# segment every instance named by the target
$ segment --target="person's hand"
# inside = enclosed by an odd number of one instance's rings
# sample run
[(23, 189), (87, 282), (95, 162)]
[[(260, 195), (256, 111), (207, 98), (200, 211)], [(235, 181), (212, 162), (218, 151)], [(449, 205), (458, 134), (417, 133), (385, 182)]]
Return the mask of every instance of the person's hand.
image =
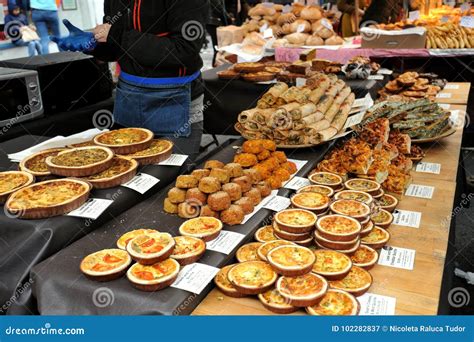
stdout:
[(51, 37), (51, 40), (58, 44), (59, 48), (63, 50), (87, 52), (95, 49), (97, 42), (95, 38), (93, 33), (89, 32), (85, 32), (81, 30), (73, 25), (66, 19), (64, 19), (63, 22), (70, 34), (66, 38), (55, 37)]
[(358, 9), (360, 17), (361, 15), (362, 17), (365, 13), (365, 11), (361, 9)]
[(107, 41), (111, 26), (110, 24), (106, 23), (107, 24), (97, 25), (93, 32), (94, 36), (94, 38), (100, 43), (106, 43)]

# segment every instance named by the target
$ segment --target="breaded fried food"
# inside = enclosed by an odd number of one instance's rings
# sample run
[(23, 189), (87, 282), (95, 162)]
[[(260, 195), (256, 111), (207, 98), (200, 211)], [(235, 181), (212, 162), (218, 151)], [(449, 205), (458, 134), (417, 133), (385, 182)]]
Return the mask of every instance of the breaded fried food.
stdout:
[(252, 184), (256, 184), (262, 180), (262, 177), (260, 173), (257, 169), (247, 169), (245, 170), (244, 171), (244, 175), (248, 176), (252, 180)]
[(222, 168), (226, 165), (222, 162), (217, 160), (207, 160), (204, 166), (205, 169)]
[(289, 171), (285, 169), (280, 167), (280, 168), (275, 171), (273, 175), (281, 179), (282, 181), (283, 182), (288, 181), (291, 177), (291, 175)]
[(168, 192), (168, 198), (170, 203), (177, 204), (184, 202), (186, 198), (186, 190), (177, 188), (178, 187), (172, 187)]
[(257, 164), (258, 162), (257, 156), (253, 154), (245, 153), (241, 153), (234, 156), (234, 162), (240, 164), (242, 167), (246, 168), (251, 167)]
[(282, 181), (279, 177), (275, 176), (272, 176), (268, 178), (267, 181), (272, 190), (276, 190), (282, 187)]
[(270, 157), (270, 158), (260, 163), (262, 165), (266, 167), (273, 172), (275, 170), (278, 168), (279, 168), (280, 164), (279, 160), (275, 157)]
[(275, 158), (280, 162), (278, 163), (283, 163), (287, 162), (287, 158), (285, 152), (281, 151), (276, 151), (272, 153), (271, 156)]
[(181, 175), (177, 177), (176, 182), (176, 187), (182, 189), (187, 189), (196, 187), (198, 184), (199, 180), (195, 177), (191, 175)]
[(222, 187), (222, 191), (225, 191), (230, 197), (231, 201), (235, 201), (239, 200), (242, 196), (242, 190), (240, 185), (236, 183), (227, 183), (229, 184), (224, 184)]
[(163, 206), (163, 208), (166, 213), (173, 214), (177, 214), (178, 212), (178, 204), (175, 204), (170, 201), (169, 198), (165, 198)]
[(296, 173), (297, 172), (297, 168), (296, 164), (290, 161), (288, 161), (280, 165), (280, 167), (285, 169), (292, 174)]
[(244, 142), (242, 146), (242, 151), (245, 153), (254, 154), (256, 155), (262, 152), (264, 149), (262, 142), (263, 141), (258, 139), (256, 140), (249, 140)]
[(219, 191), (208, 196), (207, 202), (210, 209), (214, 211), (221, 211), (225, 210), (229, 208), (231, 204), (231, 200), (229, 194), (223, 191)]
[(261, 153), (257, 154), (257, 158), (260, 162), (261, 161), (265, 160), (271, 157), (271, 152), (267, 150), (263, 150)]
[(271, 140), (265, 139), (262, 140), (262, 145), (264, 148), (265, 149), (272, 152), (275, 151), (276, 151), (277, 147), (275, 142)]
[(232, 182), (237, 184), (240, 185), (242, 192), (246, 192), (250, 190), (252, 186), (252, 181), (250, 177), (245, 175), (246, 176), (243, 176), (232, 179)]
[(209, 176), (217, 179), (223, 184), (225, 184), (229, 182), (230, 178), (230, 174), (228, 170), (224, 168), (213, 168), (211, 171)]
[(210, 170), (208, 169), (196, 169), (190, 174), (193, 176), (199, 180), (200, 180), (205, 177), (208, 177), (210, 173)]
[(241, 165), (237, 163), (229, 163), (225, 165), (224, 168), (225, 169), (229, 172), (229, 176), (232, 178), (243, 176), (243, 170)]
[(234, 202), (234, 204), (240, 206), (244, 212), (245, 215), (247, 215), (253, 212), (254, 208), (253, 200), (248, 197), (243, 197), (239, 200)]
[(216, 178), (212, 177), (203, 177), (199, 182), (199, 187), (198, 187), (200, 191), (207, 194), (211, 194), (221, 190), (221, 185), (220, 181)]
[(223, 223), (231, 226), (240, 224), (243, 222), (244, 218), (245, 215), (243, 210), (240, 206), (236, 205), (232, 205), (227, 209), (225, 210), (220, 213), (220, 219)]

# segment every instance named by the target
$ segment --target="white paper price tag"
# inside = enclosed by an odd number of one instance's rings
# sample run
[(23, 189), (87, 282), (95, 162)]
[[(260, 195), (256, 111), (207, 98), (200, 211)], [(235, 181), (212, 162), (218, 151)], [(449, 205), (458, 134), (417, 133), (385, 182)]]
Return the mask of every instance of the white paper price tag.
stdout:
[(176, 154), (172, 154), (168, 159), (161, 162), (157, 165), (166, 166), (182, 166), (189, 156), (187, 155)]
[(365, 111), (360, 113), (349, 117), (346, 122), (344, 128), (344, 130), (348, 128), (356, 125), (360, 123), (363, 119), (365, 115)]
[(67, 214), (67, 216), (70, 216), (90, 219), (95, 220), (114, 202), (112, 200), (104, 199), (96, 199), (90, 198), (87, 202), (77, 209)]
[(441, 170), (441, 164), (437, 163), (419, 162), (416, 167), (416, 172), (426, 173), (439, 174), (440, 174)]
[(266, 22), (265, 24), (261, 26), (259, 30), (260, 30), (260, 33), (264, 33), (268, 28), (268, 24)]
[(378, 74), (387, 75), (392, 75), (393, 73), (393, 71), (389, 69), (384, 68), (380, 68), (382, 69), (379, 69)]
[(429, 199), (431, 199), (433, 196), (435, 188), (431, 186), (427, 186), (421, 185), (411, 184), (406, 191), (405, 196), (415, 197)]
[(305, 86), (307, 81), (306, 78), (296, 78), (296, 85), (297, 87), (301, 87)]
[(379, 74), (375, 74), (377, 75), (370, 75), (368, 78), (368, 80), (384, 80), (384, 76)]
[(297, 190), (301, 189), (303, 187), (311, 184), (311, 182), (306, 178), (295, 176), (284, 186), (286, 189)]
[(409, 270), (413, 270), (416, 252), (415, 250), (396, 247), (388, 246), (384, 246), (379, 253), (379, 257), (378, 264), (385, 266)]
[(461, 18), (460, 25), (467, 28), (474, 28), (474, 17), (472, 16), (464, 16), (462, 17)]
[(200, 294), (209, 283), (213, 280), (215, 276), (219, 271), (219, 269), (211, 266), (199, 263), (195, 263), (188, 265), (184, 266), (179, 273), (177, 278), (175, 282), (171, 286), (171, 287), (180, 289), (191, 292), (196, 294)]
[(369, 92), (364, 98), (360, 98), (355, 100), (352, 107), (353, 108), (366, 106), (367, 107), (371, 107), (374, 103), (374, 102)]
[(158, 183), (160, 182), (160, 180), (150, 175), (143, 173), (138, 173), (133, 179), (128, 182), (124, 184), (121, 185), (128, 188), (129, 188), (138, 192), (141, 194), (144, 194), (154, 186)]
[(418, 20), (420, 16), (420, 11), (410, 11), (409, 14), (409, 20), (414, 21), (414, 20)]
[(460, 110), (452, 110), (450, 113), (450, 121), (451, 121), (453, 125), (457, 126), (461, 126), (462, 122), (460, 120)]
[(281, 196), (276, 196), (269, 200), (265, 205), (264, 208), (274, 211), (278, 212), (286, 209), (291, 205), (291, 201), (289, 198)]
[(440, 93), (436, 95), (436, 98), (439, 98), (448, 99), (452, 97), (452, 93)]
[(471, 4), (468, 2), (463, 3), (460, 7), (461, 11), (463, 12), (470, 11), (471, 7)]
[(460, 88), (461, 87), (457, 84), (447, 84), (444, 89), (449, 89), (456, 90)]
[(271, 194), (266, 198), (264, 199), (256, 206), (255, 207), (253, 212), (245, 216), (244, 219), (241, 224), (245, 224), (246, 223), (261, 209), (273, 198), (278, 195), (278, 190), (273, 190)]
[(266, 39), (272, 38), (274, 37), (273, 33), (273, 29), (271, 28), (266, 29), (263, 33), (263, 38)]
[(305, 25), (303, 24), (299, 24), (301, 25), (298, 25), (297, 29), (297, 33), (303, 33), (305, 30)]
[(219, 235), (219, 236), (215, 239), (207, 243), (206, 249), (229, 255), (234, 249), (246, 236), (235, 232), (227, 231), (222, 230)]
[(357, 298), (361, 306), (360, 315), (369, 315), (373, 316), (386, 315), (395, 315), (396, 298), (385, 296), (369, 293), (365, 293), (365, 294)]
[(394, 219), (393, 224), (400, 226), (402, 226), (414, 228), (419, 228), (420, 226), (421, 221), (422, 213), (418, 212), (402, 210), (397, 210), (393, 213)]
[(438, 104), (442, 109), (448, 110), (452, 107), (451, 106), (450, 104)]
[(332, 23), (331, 23), (326, 19), (322, 19), (320, 22), (323, 26), (329, 30), (333, 31), (333, 28)]

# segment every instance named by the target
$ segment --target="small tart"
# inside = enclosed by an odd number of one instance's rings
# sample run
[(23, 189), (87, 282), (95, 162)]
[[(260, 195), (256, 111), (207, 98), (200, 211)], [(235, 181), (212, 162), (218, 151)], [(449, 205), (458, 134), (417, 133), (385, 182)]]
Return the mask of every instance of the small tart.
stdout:
[(362, 222), (367, 219), (371, 212), (370, 207), (363, 203), (355, 200), (341, 199), (342, 200), (337, 200), (330, 204), (330, 210), (336, 214), (347, 216), (354, 218)]
[(305, 241), (312, 238), (312, 232), (310, 232), (299, 234), (289, 233), (280, 229), (276, 223), (274, 221), (273, 228), (274, 234), (276, 237), (276, 239), (280, 239), (290, 241), (296, 242), (301, 241)]
[(379, 227), (375, 226), (371, 232), (366, 236), (361, 239), (361, 243), (370, 247), (374, 249), (379, 249), (386, 245), (390, 239), (390, 233), (387, 231)]
[(362, 295), (367, 292), (371, 285), (372, 285), (373, 279), (369, 272), (362, 268), (357, 266), (353, 266), (351, 270), (346, 277), (340, 280), (332, 281), (329, 282), (329, 286), (332, 288), (341, 290), (346, 291), (357, 297)]
[(141, 228), (143, 229), (138, 229), (130, 231), (126, 233), (125, 233), (118, 239), (116, 244), (119, 249), (126, 250), (128, 243), (133, 239), (138, 236), (150, 233), (154, 233), (159, 231), (152, 229)]
[(311, 237), (306, 240), (293, 241), (297, 244), (297, 245), (305, 247), (309, 247), (313, 246), (313, 239), (314, 241), (313, 237)]
[(152, 131), (142, 128), (124, 128), (122, 129), (105, 132), (98, 135), (94, 138), (94, 143), (100, 146), (108, 147), (117, 154), (131, 154), (149, 148), (152, 143), (154, 135)]
[(379, 209), (379, 210), (372, 214), (371, 217), (372, 222), (377, 226), (384, 229), (388, 229), (391, 224), (392, 223), (394, 218), (392, 214), (389, 212), (383, 209)]
[(371, 206), (373, 202), (373, 197), (369, 194), (365, 192), (352, 190), (344, 190), (342, 191), (337, 193), (334, 198), (337, 200), (342, 199), (356, 200), (364, 203), (368, 205), (369, 206)]
[(222, 223), (219, 219), (212, 217), (199, 217), (188, 220), (181, 225), (179, 229), (180, 234), (184, 236), (188, 236), (195, 237), (199, 238), (206, 242), (213, 240), (219, 235), (223, 227)]
[(334, 241), (330, 239), (328, 239), (320, 235), (320, 231), (318, 230), (314, 232), (315, 240), (318, 243), (323, 247), (335, 250), (343, 251), (352, 250), (359, 242), (359, 236), (356, 236), (353, 240), (345, 241)]
[(49, 171), (53, 174), (66, 177), (85, 177), (99, 173), (109, 168), (113, 162), (114, 153), (109, 149), (105, 147), (95, 146), (89, 146), (61, 151), (55, 156), (50, 156), (46, 158), (45, 162), (48, 167)]
[(314, 253), (308, 248), (300, 246), (281, 246), (271, 250), (267, 255), (267, 260), (275, 271), (279, 274), (284, 276), (293, 277), (303, 275), (310, 272), (316, 260)]
[(258, 248), (264, 244), (261, 242), (252, 242), (254, 243), (249, 243), (242, 246), (238, 249), (236, 253), (236, 257), (239, 262), (254, 261), (260, 260), (257, 253)]
[(341, 215), (333, 214), (334, 215), (329, 215), (319, 218), (316, 224), (319, 235), (327, 239), (335, 241), (352, 241), (357, 238), (358, 238), (361, 231), (361, 225), (359, 221), (350, 217)]
[(229, 280), (240, 293), (252, 295), (262, 293), (271, 288), (277, 279), (277, 275), (268, 263), (261, 261), (250, 261), (242, 263), (236, 265), (229, 271), (228, 276)]
[(376, 194), (380, 189), (380, 184), (374, 181), (366, 179), (359, 178), (355, 178), (349, 180), (344, 183), (344, 186), (349, 190), (353, 190), (366, 192), (372, 195)]
[(277, 213), (274, 217), (276, 223), (281, 230), (291, 233), (302, 234), (314, 230), (315, 224), (317, 220), (317, 215), (311, 211), (300, 209), (287, 209)]
[(254, 236), (255, 240), (263, 243), (276, 240), (278, 239), (274, 234), (273, 226), (272, 225), (268, 225), (263, 227), (262, 227), (257, 230)]
[(345, 291), (334, 289), (329, 289), (321, 300), (317, 305), (307, 307), (306, 310), (309, 315), (339, 316), (354, 316), (359, 314), (360, 310), (360, 304), (355, 297), (351, 294)]
[(333, 189), (337, 189), (341, 187), (343, 181), (342, 177), (336, 174), (327, 172), (315, 172), (309, 176), (309, 180), (314, 184), (318, 185), (322, 185), (330, 187)]
[(87, 141), (79, 143), (68, 145), (67, 144), (67, 148), (71, 148), (70, 149), (82, 147), (95, 146), (95, 144), (93, 140), (88, 140), (90, 141)]
[(21, 171), (25, 171), (30, 173), (36, 177), (46, 177), (52, 175), (48, 168), (45, 162), (47, 158), (51, 156), (56, 156), (60, 152), (66, 150), (63, 148), (57, 148), (55, 149), (50, 149), (39, 152), (32, 155), (26, 158), (19, 163), (19, 168)]
[(373, 200), (377, 200), (381, 198), (385, 193), (385, 192), (381, 187), (377, 192), (373, 193), (372, 196), (375, 199)]
[(309, 273), (298, 277), (280, 277), (277, 282), (276, 287), (281, 295), (288, 300), (288, 304), (298, 307), (304, 307), (316, 305), (328, 290), (328, 282), (321, 276), (313, 273)]
[(133, 238), (127, 245), (126, 249), (133, 259), (143, 265), (151, 265), (169, 258), (173, 252), (175, 245), (175, 241), (171, 235), (167, 233), (151, 232)]
[(306, 192), (314, 192), (322, 194), (327, 196), (328, 197), (332, 197), (334, 194), (334, 189), (333, 189), (330, 187), (323, 185), (307, 185), (309, 186), (305, 186), (297, 190), (297, 193)]
[(119, 249), (107, 249), (90, 254), (85, 257), (80, 264), (80, 270), (89, 278), (98, 281), (108, 281), (116, 279), (125, 274), (126, 270), (132, 261), (131, 257), (126, 251)]
[(309, 210), (317, 213), (321, 213), (325, 211), (328, 207), (331, 199), (327, 196), (316, 192), (302, 192), (298, 193), (291, 197), (291, 202), (293, 206), (297, 208)]
[(232, 264), (224, 267), (217, 273), (214, 279), (214, 281), (216, 285), (219, 289), (222, 292), (227, 296), (236, 298), (240, 298), (245, 296), (245, 294), (239, 292), (229, 280), (228, 277), (228, 273), (236, 264)]
[(4, 204), (10, 194), (20, 189), (30, 185), (35, 181), (35, 177), (31, 174), (27, 172), (21, 171), (7, 171), (0, 173), (0, 204)]
[(378, 199), (377, 203), (380, 208), (387, 210), (387, 211), (392, 213), (396, 208), (399, 202), (397, 198), (393, 196), (388, 194), (384, 194), (380, 199)]
[(375, 226), (373, 222), (370, 220), (364, 225), (362, 225), (363, 227), (360, 233), (360, 237), (362, 238), (370, 234)]
[(113, 157), (111, 166), (107, 169), (101, 172), (84, 178), (84, 180), (92, 184), (95, 188), (99, 189), (103, 189), (112, 188), (128, 182), (129, 181), (134, 178), (137, 172), (138, 164), (135, 160), (123, 157), (117, 157)]
[(261, 72), (265, 70), (265, 66), (263, 63), (251, 62), (245, 62), (241, 63), (238, 63), (234, 65), (233, 69), (235, 72), (244, 73), (254, 73)]
[(260, 259), (264, 261), (267, 261), (267, 256), (269, 252), (273, 249), (281, 246), (294, 245), (296, 244), (294, 243), (289, 241), (281, 240), (273, 240), (275, 241), (270, 241), (262, 244), (257, 250), (257, 254)]
[(206, 251), (206, 243), (201, 239), (193, 237), (187, 236), (178, 236), (174, 238), (175, 242), (175, 246), (173, 252), (170, 257), (178, 261), (181, 266), (191, 264), (199, 260)]
[(258, 295), (258, 298), (265, 308), (270, 311), (279, 314), (289, 314), (297, 311), (300, 308), (288, 304), (288, 300), (280, 294), (277, 289), (272, 289)]
[(342, 253), (330, 250), (318, 249), (312, 252), (316, 255), (316, 261), (312, 268), (312, 272), (320, 275), (324, 277), (329, 280), (338, 280), (344, 278), (349, 272), (352, 267), (352, 262), (349, 256)]
[(265, 71), (260, 71), (262, 72), (252, 73), (246, 73), (241, 75), (241, 78), (246, 81), (253, 82), (267, 82), (273, 80), (275, 77), (275, 73), (273, 73)]
[(361, 267), (367, 270), (371, 269), (377, 262), (378, 260), (378, 253), (372, 248), (364, 245), (360, 245), (360, 246), (351, 257), (352, 262), (356, 266)]
[(180, 264), (175, 260), (170, 258), (151, 265), (142, 265), (138, 263), (135, 264), (130, 267), (127, 273), (127, 277), (134, 287), (140, 290), (149, 292), (161, 290), (171, 285), (176, 279), (180, 270)]
[(143, 165), (157, 164), (167, 159), (171, 156), (174, 144), (171, 141), (163, 139), (154, 139), (149, 147), (143, 150), (133, 153), (125, 155), (125, 157), (131, 158), (137, 161), (140, 165), (145, 166)]
[[(360, 240), (358, 240), (354, 246), (353, 248), (344, 250), (338, 249), (329, 248), (329, 249), (342, 253), (349, 256), (351, 255), (359, 248), (361, 244)], [(328, 249), (328, 247), (321, 245), (317, 239), (315, 239), (315, 243), (318, 248), (323, 249)]]

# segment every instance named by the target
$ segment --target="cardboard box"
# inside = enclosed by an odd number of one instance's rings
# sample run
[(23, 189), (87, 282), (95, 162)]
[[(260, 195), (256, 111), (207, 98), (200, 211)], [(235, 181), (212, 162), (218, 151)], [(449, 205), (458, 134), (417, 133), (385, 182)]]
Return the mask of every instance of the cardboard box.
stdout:
[(426, 30), (420, 27), (396, 31), (388, 31), (366, 27), (361, 29), (362, 42), (361, 47), (364, 48), (397, 49), (424, 49), (426, 46)]

